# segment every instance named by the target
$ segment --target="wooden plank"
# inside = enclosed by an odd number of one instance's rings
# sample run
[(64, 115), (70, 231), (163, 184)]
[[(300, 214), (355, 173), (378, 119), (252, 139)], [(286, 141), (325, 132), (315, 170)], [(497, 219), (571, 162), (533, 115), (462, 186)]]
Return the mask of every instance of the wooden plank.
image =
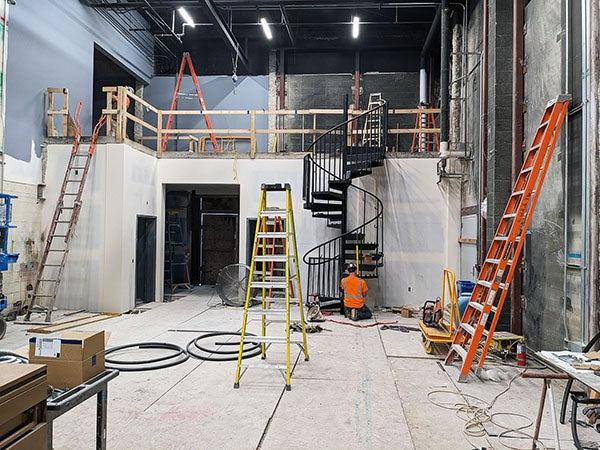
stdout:
[(66, 322), (43, 327), (33, 328), (27, 330), (28, 332), (35, 333), (47, 334), (56, 332), (71, 328), (112, 318), (120, 316), (120, 314), (112, 314), (105, 313), (101, 314), (98, 314), (95, 316), (81, 319), (73, 320)]
[(252, 158), (254, 158), (256, 154), (257, 149), (256, 134), (257, 133), (256, 126), (256, 115), (255, 111), (253, 111), (250, 118), (251, 122), (250, 126), (251, 130), (250, 149), (250, 154)]
[(157, 128), (151, 125), (144, 121), (140, 118), (128, 112), (126, 112), (126, 117), (134, 122), (139, 124), (143, 127), (152, 131), (156, 133), (158, 132)]
[(145, 106), (150, 110), (157, 114), (158, 110), (158, 109), (134, 93), (129, 91), (130, 90), (126, 90), (126, 95), (130, 98), (137, 102), (138, 102)]

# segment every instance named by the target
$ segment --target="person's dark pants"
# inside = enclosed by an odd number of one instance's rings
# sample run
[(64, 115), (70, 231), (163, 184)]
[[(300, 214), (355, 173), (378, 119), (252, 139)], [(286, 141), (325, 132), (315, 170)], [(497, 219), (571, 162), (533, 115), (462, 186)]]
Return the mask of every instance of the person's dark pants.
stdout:
[(369, 308), (365, 305), (362, 306), (364, 307), (358, 308), (349, 308), (347, 307), (345, 308), (346, 312), (346, 316), (350, 318), (352, 317), (352, 310), (356, 310), (356, 320), (363, 320), (372, 318), (372, 313)]

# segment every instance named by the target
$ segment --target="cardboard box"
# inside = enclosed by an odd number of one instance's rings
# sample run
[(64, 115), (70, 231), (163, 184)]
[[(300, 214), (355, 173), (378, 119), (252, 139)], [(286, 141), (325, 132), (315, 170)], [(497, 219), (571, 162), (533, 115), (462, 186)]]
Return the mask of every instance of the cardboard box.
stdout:
[(49, 384), (56, 388), (74, 388), (105, 370), (105, 336), (104, 331), (94, 332), (70, 331), (62, 334), (60, 338), (52, 337), (31, 337), (29, 344), (29, 359), (31, 363), (47, 364), (48, 380)]

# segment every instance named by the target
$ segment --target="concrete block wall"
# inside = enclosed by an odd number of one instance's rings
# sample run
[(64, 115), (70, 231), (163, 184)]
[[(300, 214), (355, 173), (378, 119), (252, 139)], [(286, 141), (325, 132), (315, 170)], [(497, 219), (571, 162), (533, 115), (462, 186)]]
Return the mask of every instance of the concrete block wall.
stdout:
[(25, 301), (32, 290), (36, 278), (40, 256), (43, 249), (45, 235), (44, 235), (41, 224), (41, 213), (42, 203), (37, 197), (37, 185), (7, 181), (4, 184), (4, 192), (19, 197), (13, 200), (12, 223), (17, 227), (10, 230), (8, 248), (9, 252), (19, 253), (18, 261), (10, 266), (8, 271), (2, 273), (2, 291), (7, 297), (9, 304), (19, 301)]

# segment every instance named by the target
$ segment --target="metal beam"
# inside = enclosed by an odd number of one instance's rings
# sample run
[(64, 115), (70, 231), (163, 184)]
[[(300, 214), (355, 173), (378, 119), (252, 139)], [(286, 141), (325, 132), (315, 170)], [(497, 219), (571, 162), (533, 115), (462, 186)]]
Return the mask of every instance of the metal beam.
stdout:
[(226, 25), (218, 11), (212, 0), (203, 0), (212, 17), (212, 21), (215, 25), (225, 41), (227, 43), (231, 46), (232, 50), (237, 54), (239, 60), (247, 70), (250, 70), (249, 62), (234, 34)]
[(292, 47), (294, 47), (295, 43), (294, 36), (291, 29), (289, 19), (288, 19), (286, 11), (283, 5), (279, 6), (281, 14), (282, 20), (284, 24), (288, 34)]

